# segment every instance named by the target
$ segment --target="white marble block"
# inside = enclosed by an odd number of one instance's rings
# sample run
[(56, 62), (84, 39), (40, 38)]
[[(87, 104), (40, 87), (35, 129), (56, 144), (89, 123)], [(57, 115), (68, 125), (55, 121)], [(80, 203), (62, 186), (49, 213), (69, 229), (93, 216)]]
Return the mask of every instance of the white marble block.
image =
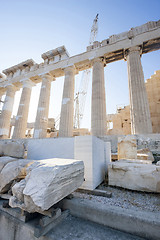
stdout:
[(106, 172), (107, 174), (108, 166), (108, 165), (111, 161), (111, 143), (109, 142), (104, 142), (104, 148), (105, 156), (105, 160)]
[(83, 161), (79, 161), (71, 159), (60, 159), (48, 159), (36, 161), (27, 169), (27, 175), (25, 179), (18, 183), (14, 185), (12, 189), (13, 195), (10, 199), (9, 205), (14, 208), (18, 207), (28, 212), (41, 212), (47, 210), (55, 204), (61, 200), (81, 186), (84, 180), (84, 166)]
[(85, 170), (84, 175), (85, 180), (81, 187), (80, 188), (84, 189), (93, 190), (104, 180), (105, 176), (106, 165), (105, 162), (104, 142), (98, 138), (93, 136), (77, 136), (76, 138), (75, 136), (74, 153), (74, 158), (77, 159), (81, 160), (84, 162), (84, 166)]
[(112, 163), (109, 164), (108, 174), (109, 184), (109, 185), (114, 186), (122, 187), (128, 189), (140, 191), (153, 192), (160, 192), (160, 166), (152, 164), (151, 165), (151, 161), (143, 160), (134, 160), (136, 161), (130, 160), (119, 160), (119, 161)]
[(28, 150), (27, 159), (33, 159), (37, 160), (53, 158), (59, 158), (70, 159), (74, 159), (74, 138), (53, 138), (47, 139), (49, 138), (45, 138), (43, 139), (32, 139), (28, 144)]
[(3, 157), (3, 155), (5, 156), (9, 156), (15, 158), (13, 157), (18, 158), (23, 158), (24, 156), (25, 148), (24, 150), (24, 145), (17, 142), (12, 141), (12, 142), (5, 143), (1, 143), (0, 146), (0, 153)]

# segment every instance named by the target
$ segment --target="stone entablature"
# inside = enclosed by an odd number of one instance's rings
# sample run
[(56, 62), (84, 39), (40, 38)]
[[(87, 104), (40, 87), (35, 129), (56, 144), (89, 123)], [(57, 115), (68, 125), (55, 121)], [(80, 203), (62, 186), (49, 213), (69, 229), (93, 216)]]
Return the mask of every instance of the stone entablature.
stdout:
[(32, 59), (28, 59), (30, 60), (27, 60), (21, 63), (7, 69), (3, 70), (3, 72), (7, 77), (8, 79), (13, 78), (15, 78), (17, 76), (25, 74), (25, 73), (30, 71), (32, 66), (36, 65), (35, 64), (35, 63)]
[(47, 64), (55, 63), (56, 62), (69, 58), (69, 54), (66, 49), (65, 46), (60, 46), (62, 47), (59, 47), (53, 50), (47, 51), (47, 52), (42, 54), (41, 56), (44, 60), (44, 63)]
[(143, 33), (145, 33), (152, 30), (157, 29), (155, 28), (160, 27), (160, 20), (158, 21), (153, 21), (147, 22), (147, 23), (137, 27), (133, 28), (132, 28), (128, 31), (118, 34), (111, 35), (108, 39), (106, 39), (101, 42), (95, 41), (93, 44), (93, 45), (87, 47), (87, 51), (91, 51), (93, 49), (104, 46), (115, 43), (119, 41), (121, 41), (127, 39), (131, 39)]
[[(67, 67), (67, 66), (74, 65), (78, 71), (80, 71), (91, 67), (91, 59), (99, 57), (104, 57), (106, 62), (107, 63), (123, 59), (125, 50), (131, 47), (138, 46), (143, 46), (141, 54), (160, 49), (160, 21), (156, 21), (154, 22), (150, 22), (143, 25), (135, 28), (127, 32), (116, 35), (112, 35), (110, 39), (111, 39), (112, 44), (107, 44), (108, 40), (103, 40), (107, 42), (102, 45), (97, 42), (94, 43), (95, 49), (70, 57), (66, 51), (64, 46), (60, 47), (61, 50), (63, 50), (62, 52), (57, 48), (46, 53), (42, 54), (43, 57), (47, 64), (41, 63), (40, 64), (32, 63), (32, 66), (25, 66), (25, 62), (22, 63), (3, 71), (4, 74), (7, 74), (7, 78), (6, 82), (11, 80), (13, 84), (17, 82), (22, 78), (30, 78), (37, 83), (41, 81), (38, 76), (46, 72), (50, 72), (54, 77), (64, 76), (64, 71), (61, 70)], [(59, 52), (62, 56), (61, 60), (57, 61), (51, 61), (51, 58), (59, 55)], [(127, 37), (127, 33), (129, 34), (130, 31), (133, 31), (133, 39)], [(26, 67), (21, 72), (19, 67)], [(117, 41), (114, 39), (120, 39)], [(29, 61), (34, 61), (32, 60), (26, 60)], [(19, 71), (19, 73), (16, 72)]]

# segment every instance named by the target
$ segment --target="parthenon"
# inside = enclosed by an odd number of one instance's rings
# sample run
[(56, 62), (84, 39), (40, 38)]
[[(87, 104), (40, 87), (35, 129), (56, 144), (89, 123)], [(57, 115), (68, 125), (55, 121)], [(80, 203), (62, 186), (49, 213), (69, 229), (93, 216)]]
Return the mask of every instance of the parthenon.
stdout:
[[(48, 239), (93, 239), (86, 225), (94, 221), (93, 232), (97, 232), (97, 223), (101, 229), (105, 226), (140, 237), (156, 240), (160, 235), (160, 220), (159, 215), (160, 207), (158, 197), (160, 193), (160, 83), (160, 69), (145, 82), (141, 60), (141, 56), (160, 49), (160, 20), (158, 21), (151, 21), (122, 33), (110, 36), (102, 41), (93, 41), (87, 48), (85, 52), (70, 57), (69, 53), (64, 45), (46, 52), (41, 55), (43, 62), (39, 64), (30, 59), (4, 70), (0, 74), (0, 101), (3, 105), (0, 114), (0, 240), (21, 240), (23, 235), (24, 240)], [(124, 60), (127, 66), (129, 94), (129, 105), (118, 109), (117, 114), (107, 114), (106, 104), (105, 77), (104, 68), (111, 63), (120, 60)], [(74, 116), (75, 86), (76, 76), (81, 72), (92, 68), (91, 119), (91, 132), (81, 128), (74, 129)], [(59, 130), (55, 125), (56, 120), (49, 117), (49, 107), (53, 104), (50, 100), (52, 81), (59, 81), (59, 77), (64, 77), (63, 96), (62, 94)], [(35, 122), (28, 122), (28, 118), (31, 102), (32, 87), (39, 85), (40, 91)], [(16, 91), (21, 90), (21, 95), (17, 115), (12, 117)], [(33, 129), (33, 137), (25, 132), (29, 129)], [(103, 237), (96, 235), (94, 239), (102, 239), (107, 236), (102, 232)], [(107, 127), (112, 121), (113, 129)], [(93, 22), (97, 23), (98, 13)], [(76, 230), (78, 224), (80, 235)], [(83, 234), (86, 230), (89, 237)], [(82, 225), (75, 223), (80, 220)], [(11, 133), (12, 126), (15, 130)], [(58, 234), (56, 238), (56, 230)]]
[(22, 93), (16, 118), (14, 131), (12, 139), (24, 138), (27, 126), (27, 120), (32, 87), (37, 83), (42, 82), (34, 130), (34, 138), (45, 138), (47, 133), (48, 116), (51, 81), (58, 81), (58, 77), (65, 76), (60, 120), (59, 137), (69, 137), (73, 136), (74, 91), (74, 86), (75, 76), (78, 72), (89, 68), (93, 68), (92, 85), (92, 98), (91, 121), (91, 132), (93, 136), (102, 136), (106, 135), (106, 109), (104, 79), (104, 67), (111, 62), (123, 59), (127, 61), (130, 104), (131, 134), (147, 134), (152, 133), (152, 127), (148, 101), (145, 87), (143, 70), (141, 63), (141, 55), (153, 51), (160, 49), (160, 21), (152, 21), (138, 27), (132, 28), (128, 31), (123, 33), (111, 36), (101, 42), (95, 41), (93, 45), (88, 47), (86, 52), (70, 57), (65, 47), (63, 46), (42, 54), (44, 62), (40, 64), (36, 64), (32, 59), (30, 59), (7, 69), (0, 76), (0, 96), (6, 94), (0, 118), (0, 135), (3, 139), (8, 138), (15, 93), (18, 89), (23, 88)]

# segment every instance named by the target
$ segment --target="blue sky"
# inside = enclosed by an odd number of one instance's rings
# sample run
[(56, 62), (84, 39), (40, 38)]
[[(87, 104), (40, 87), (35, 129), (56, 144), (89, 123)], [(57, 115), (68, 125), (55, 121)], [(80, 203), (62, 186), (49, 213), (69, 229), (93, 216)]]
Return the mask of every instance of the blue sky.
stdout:
[[(94, 18), (99, 12), (99, 21), (98, 25), (99, 29), (97, 40), (101, 41), (113, 34), (117, 34), (128, 30), (132, 27), (138, 26), (150, 21), (156, 21), (160, 19), (160, 0), (144, 0), (111, 0), (51, 0), (11, 0), (0, 0), (0, 72), (5, 69), (26, 60), (31, 58), (38, 63), (42, 62), (41, 54), (47, 51), (63, 45), (65, 45), (71, 56), (78, 54), (85, 51), (89, 41), (90, 31)], [(129, 104), (127, 70), (126, 62), (122, 61), (113, 63), (109, 64), (105, 69), (106, 98), (107, 104), (107, 113), (114, 113), (118, 104)], [(60, 113), (63, 84), (63, 78), (59, 78), (52, 85), (49, 117), (55, 117)], [(149, 78), (156, 70), (160, 69), (160, 51), (142, 55), (142, 62), (144, 71), (145, 79)], [(36, 115), (36, 109), (38, 102), (38, 98), (40, 86), (33, 88), (31, 100), (31, 106), (29, 114), (29, 121), (33, 121)], [(90, 110), (91, 88), (91, 81), (90, 81), (85, 111), (84, 119), (81, 127), (90, 127)], [(16, 115), (21, 92), (17, 92), (15, 101), (13, 114)], [(81, 74), (76, 76), (76, 89), (81, 79)]]

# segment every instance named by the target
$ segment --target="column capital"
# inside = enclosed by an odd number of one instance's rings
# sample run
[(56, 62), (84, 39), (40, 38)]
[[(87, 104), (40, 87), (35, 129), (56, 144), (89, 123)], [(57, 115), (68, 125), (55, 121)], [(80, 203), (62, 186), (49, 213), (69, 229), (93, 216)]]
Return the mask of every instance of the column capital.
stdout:
[(5, 88), (8, 90), (6, 91), (10, 91), (15, 92), (19, 90), (19, 88), (12, 84), (9, 84), (5, 85)]
[(127, 57), (130, 53), (139, 52), (140, 56), (142, 55), (142, 47), (140, 46), (133, 46), (135, 47), (131, 47), (127, 49), (124, 49), (124, 59), (126, 62), (127, 58)]
[(51, 81), (55, 81), (55, 77), (53, 77), (50, 73), (46, 72), (48, 73), (43, 73), (38, 76), (43, 80), (41, 81), (46, 80)]
[(70, 66), (65, 66), (67, 67), (63, 68), (64, 73), (66, 74), (68, 72), (73, 72), (75, 74), (76, 73), (76, 69), (75, 65), (68, 65)]
[(104, 57), (97, 57), (99, 58), (95, 58), (91, 59), (91, 62), (92, 66), (95, 62), (99, 62), (102, 63), (104, 67), (106, 66), (106, 62)]
[(27, 88), (31, 88), (36, 85), (32, 80), (28, 79), (23, 79), (19, 81), (22, 83), (24, 89), (26, 87)]
[(6, 75), (0, 73), (0, 80), (4, 81), (5, 79), (6, 81)]
[(5, 95), (6, 89), (4, 87), (0, 87), (0, 95), (1, 97), (4, 93)]

